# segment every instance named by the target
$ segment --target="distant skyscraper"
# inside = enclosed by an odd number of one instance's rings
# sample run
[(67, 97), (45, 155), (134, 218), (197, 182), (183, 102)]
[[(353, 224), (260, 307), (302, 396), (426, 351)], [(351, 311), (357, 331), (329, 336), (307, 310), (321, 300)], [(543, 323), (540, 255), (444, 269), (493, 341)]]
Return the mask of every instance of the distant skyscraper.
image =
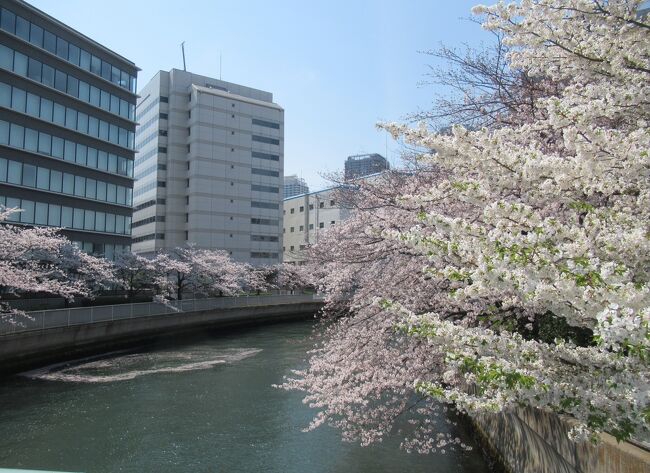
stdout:
[(382, 156), (376, 153), (368, 154), (349, 156), (345, 163), (345, 179), (348, 180), (366, 176), (390, 169), (390, 166), (387, 160)]
[(142, 254), (192, 243), (200, 248), (229, 250), (235, 260), (257, 264), (272, 264), (281, 261), (283, 146), (283, 109), (274, 103), (271, 93), (172, 68), (171, 72), (159, 71), (140, 93), (137, 110), (136, 148), (139, 152), (135, 164), (133, 235), (133, 250)]
[(131, 227), (137, 66), (130, 61), (23, 1), (15, 0), (2, 0), (0, 14), (0, 204), (24, 209), (10, 218), (16, 224), (64, 227), (63, 234), (76, 243), (85, 251), (113, 258), (114, 254), (129, 249), (131, 242)]
[(296, 175), (284, 176), (284, 198), (286, 198), (302, 194), (308, 193), (309, 189), (304, 179), (300, 178)]

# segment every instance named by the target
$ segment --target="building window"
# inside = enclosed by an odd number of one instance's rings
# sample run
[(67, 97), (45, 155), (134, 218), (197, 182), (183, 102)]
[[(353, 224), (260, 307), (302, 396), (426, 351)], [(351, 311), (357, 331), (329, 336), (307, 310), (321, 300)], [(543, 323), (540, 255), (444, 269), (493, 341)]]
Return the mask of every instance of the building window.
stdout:
[(309, 210), (313, 210), (314, 209), (314, 205), (313, 204), (309, 204)]
[(294, 245), (291, 245), (290, 247), (290, 251), (294, 251)]
[(335, 221), (331, 221), (330, 224), (331, 225), (335, 225)]
[(330, 200), (330, 206), (334, 207), (333, 206), (335, 205), (335, 201), (334, 200)]
[(323, 209), (321, 208), (324, 208), (324, 202), (320, 202), (319, 207), (319, 208)]
[(290, 232), (293, 233), (294, 231), (294, 227), (290, 227)]
[(299, 210), (300, 212), (304, 212), (304, 206), (300, 206)]
[(314, 228), (314, 224), (309, 224), (309, 230), (313, 230)]
[(322, 223), (319, 223), (319, 228), (322, 228), (320, 229), (324, 228), (324, 222), (320, 222)]
[(295, 209), (293, 208), (290, 209), (290, 214), (294, 214), (295, 213)]
[(299, 231), (302, 231), (300, 232), (304, 231), (304, 227), (302, 224), (299, 228)]

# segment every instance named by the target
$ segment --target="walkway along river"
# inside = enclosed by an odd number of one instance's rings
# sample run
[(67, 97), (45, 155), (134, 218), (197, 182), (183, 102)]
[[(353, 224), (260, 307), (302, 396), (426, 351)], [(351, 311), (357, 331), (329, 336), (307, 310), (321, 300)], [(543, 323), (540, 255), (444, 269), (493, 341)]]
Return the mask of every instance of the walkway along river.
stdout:
[[(275, 472), (292, 473), (401, 472), (474, 473), (488, 471), (487, 464), (477, 448), (469, 452), (450, 452), (425, 456), (398, 451), (399, 439), (391, 438), (380, 445), (367, 448), (341, 442), (339, 432), (327, 427), (308, 433), (301, 432), (315, 413), (301, 402), (302, 395), (273, 388), (291, 369), (300, 368), (313, 342), (310, 338), (313, 321), (280, 324), (180, 340), (172, 345), (159, 346), (35, 370), (0, 380), (0, 467), (61, 470), (91, 473), (136, 472)], [(463, 426), (447, 426), (467, 443), (474, 443)]]

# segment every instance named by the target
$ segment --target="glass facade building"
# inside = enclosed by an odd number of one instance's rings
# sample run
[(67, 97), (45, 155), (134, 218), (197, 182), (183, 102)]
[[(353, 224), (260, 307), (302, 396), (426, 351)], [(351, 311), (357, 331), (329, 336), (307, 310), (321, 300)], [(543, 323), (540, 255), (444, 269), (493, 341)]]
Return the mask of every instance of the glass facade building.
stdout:
[(63, 233), (86, 251), (112, 258), (119, 252), (130, 248), (134, 174), (137, 71), (135, 64), (21, 0), (3, 0), (0, 4), (0, 205), (24, 209), (12, 216), (12, 223), (64, 227)]

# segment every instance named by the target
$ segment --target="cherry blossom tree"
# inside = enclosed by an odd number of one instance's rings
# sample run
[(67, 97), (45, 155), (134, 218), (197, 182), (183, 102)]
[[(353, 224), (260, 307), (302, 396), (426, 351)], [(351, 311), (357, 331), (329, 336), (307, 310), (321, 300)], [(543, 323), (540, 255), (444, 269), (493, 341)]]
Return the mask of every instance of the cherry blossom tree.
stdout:
[[(647, 436), (650, 420), (650, 243), (648, 223), (650, 219), (650, 116), (650, 23), (637, 15), (639, 0), (523, 0), (519, 3), (475, 8), (485, 27), (504, 36), (510, 66), (561, 85), (555, 92), (535, 98), (540, 114), (502, 126), (471, 130), (457, 125), (446, 135), (435, 134), (425, 125), (415, 128), (397, 124), (382, 125), (395, 137), (419, 152), (418, 161), (435, 176), (427, 184), (418, 175), (390, 189), (380, 206), (377, 195), (348, 222), (330, 231), (311, 252), (331, 313), (350, 315), (330, 321), (322, 343), (313, 353), (307, 368), (288, 380), (284, 387), (308, 391), (305, 401), (320, 411), (311, 427), (327, 422), (342, 429), (345, 438), (370, 443), (381, 439), (400, 418), (416, 412), (413, 429), (406, 433), (405, 447), (426, 452), (454, 441), (441, 435), (432, 418), (443, 403), (468, 413), (504, 411), (523, 405), (570, 415), (579, 421), (569, 434), (574, 440), (593, 439), (604, 430), (621, 439)], [(543, 339), (540, 328), (551, 318), (590, 336)]]
[[(41, 293), (57, 295), (71, 301), (75, 296), (92, 297), (96, 290), (104, 288), (114, 280), (111, 265), (107, 260), (86, 254), (59, 233), (60, 229), (40, 227), (26, 227), (4, 223), (10, 214), (21, 210), (2, 208), (0, 214), (0, 296)], [(4, 317), (11, 319), (23, 314), (0, 300), (0, 314)]]
[(176, 248), (166, 252), (161, 252), (154, 258), (153, 263), (157, 271), (165, 275), (164, 282), (159, 289), (164, 298), (174, 295), (177, 300), (181, 300), (184, 292), (190, 292), (206, 295), (233, 295), (242, 291), (247, 284), (251, 284), (249, 265), (233, 261), (227, 251), (201, 249), (191, 246), (183, 248)]
[(140, 255), (128, 252), (123, 252), (118, 255), (114, 262), (114, 268), (116, 283), (122, 288), (127, 291), (127, 298), (131, 299), (140, 293), (146, 290), (153, 290), (161, 285), (161, 273), (155, 263), (151, 258), (144, 257)]

